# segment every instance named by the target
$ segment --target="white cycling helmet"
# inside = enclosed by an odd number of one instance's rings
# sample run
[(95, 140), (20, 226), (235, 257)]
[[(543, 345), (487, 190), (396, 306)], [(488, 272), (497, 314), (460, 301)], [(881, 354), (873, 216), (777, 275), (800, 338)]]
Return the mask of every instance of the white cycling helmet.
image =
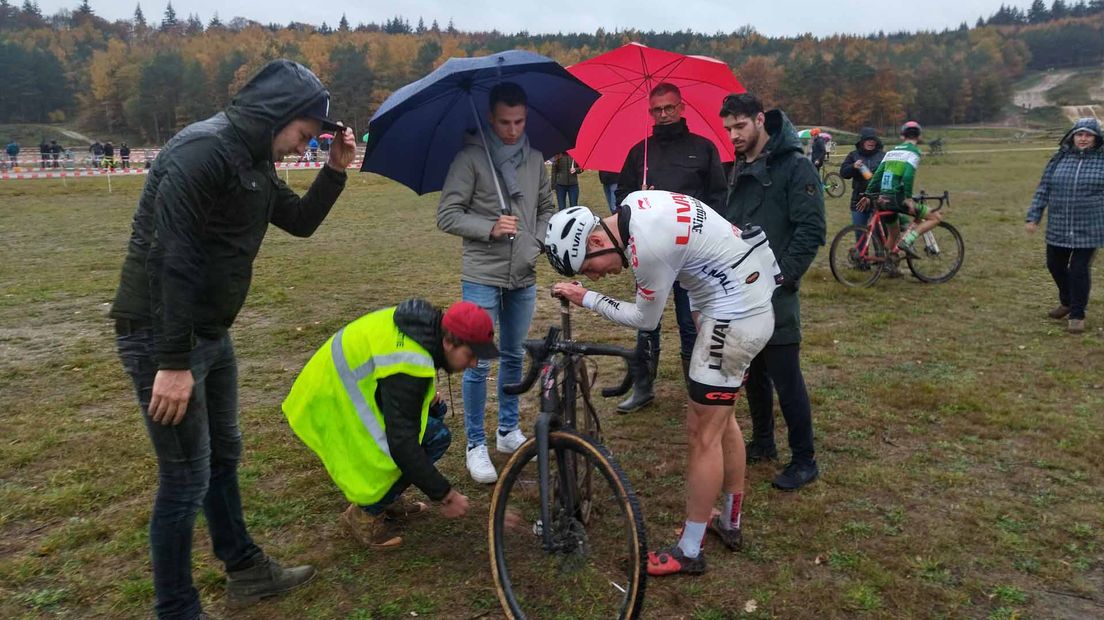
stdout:
[(601, 220), (585, 207), (575, 206), (558, 212), (552, 216), (549, 222), (545, 239), (545, 250), (551, 265), (559, 274), (570, 277), (577, 274), (587, 256), (586, 248), (588, 236)]

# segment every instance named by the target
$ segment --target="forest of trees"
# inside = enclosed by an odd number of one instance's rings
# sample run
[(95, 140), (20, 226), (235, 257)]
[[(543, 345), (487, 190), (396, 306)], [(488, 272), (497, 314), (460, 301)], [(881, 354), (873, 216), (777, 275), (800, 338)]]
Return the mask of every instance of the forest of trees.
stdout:
[(111, 22), (98, 17), (87, 0), (74, 9), (44, 17), (35, 0), (23, 0), (22, 7), (0, 0), (0, 122), (70, 122), (90, 131), (139, 135), (151, 142), (161, 142), (185, 124), (209, 116), (226, 105), (232, 93), (259, 67), (272, 58), (290, 57), (312, 68), (333, 93), (332, 113), (362, 129), (375, 109), (395, 89), (424, 75), (449, 57), (478, 55), (516, 48), (533, 50), (569, 65), (632, 41), (681, 53), (709, 55), (728, 62), (744, 85), (800, 122), (854, 128), (868, 123), (887, 128), (907, 117), (931, 124), (971, 123), (999, 117), (1009, 104), (1011, 83), (1030, 69), (1098, 64), (1104, 61), (1104, 0), (1044, 3), (1037, 0), (1027, 10), (1005, 7), (975, 25), (935, 32), (829, 36), (766, 37), (748, 26), (727, 34), (629, 31), (542, 35), (468, 32), (398, 16), (381, 24), (351, 24), (344, 14), (337, 25), (263, 24), (237, 17), (223, 22), (216, 13), (205, 22), (197, 15), (178, 16), (170, 2), (157, 22), (147, 18), (139, 3), (131, 19)]

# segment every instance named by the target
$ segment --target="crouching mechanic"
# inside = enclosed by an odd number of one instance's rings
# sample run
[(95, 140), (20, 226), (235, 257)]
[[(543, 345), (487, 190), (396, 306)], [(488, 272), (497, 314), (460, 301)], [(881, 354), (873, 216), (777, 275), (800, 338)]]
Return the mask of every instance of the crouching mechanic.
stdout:
[(435, 466), (451, 442), (451, 434), (443, 422), (444, 406), (436, 397), (436, 375), (439, 368), (451, 373), (474, 367), (479, 359), (498, 358), (492, 320), (485, 310), (470, 302), (456, 302), (443, 313), (426, 301), (413, 298), (395, 306), (370, 313), (343, 327), (313, 355), (295, 382), (282, 407), (290, 425), (301, 440), (319, 456), (331, 477), (351, 503), (340, 519), (356, 539), (371, 549), (389, 549), (401, 546), (400, 522), (428, 511), (426, 503), (402, 498), (403, 492), (412, 484), (440, 505), (441, 514), (449, 519), (464, 516), (470, 507), (467, 497), (455, 490)]
[[(556, 213), (550, 221), (545, 243), (550, 263), (564, 276), (582, 274), (595, 281), (608, 274), (616, 274), (631, 264), (636, 282), (636, 303), (616, 300), (587, 289), (576, 282), (554, 284), (553, 294), (595, 311), (614, 322), (640, 330), (651, 330), (657, 325), (675, 280), (689, 293), (691, 311), (698, 331), (689, 366), (687, 520), (678, 544), (647, 556), (649, 575), (700, 574), (706, 569), (701, 547), (707, 527), (733, 552), (742, 546), (740, 515), (744, 483), (745, 447), (734, 413), (734, 404), (750, 363), (770, 339), (775, 325), (771, 297), (781, 275), (765, 234), (758, 228), (741, 231), (704, 204), (688, 196), (662, 191), (640, 191), (627, 195), (616, 214), (600, 220), (583, 206)], [(713, 505), (723, 488), (725, 508), (715, 515)]]

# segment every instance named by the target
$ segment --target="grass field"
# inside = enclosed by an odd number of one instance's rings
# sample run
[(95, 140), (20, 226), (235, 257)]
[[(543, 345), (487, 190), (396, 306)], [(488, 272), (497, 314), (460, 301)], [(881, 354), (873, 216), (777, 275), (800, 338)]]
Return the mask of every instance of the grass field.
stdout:
[[(825, 247), (802, 283), (803, 363), (813, 405), (821, 480), (796, 494), (771, 491), (772, 464), (750, 468), (745, 520), (746, 551), (730, 555), (710, 541), (706, 576), (649, 581), (645, 618), (1104, 618), (1104, 463), (1100, 451), (1104, 403), (1104, 300), (1098, 266), (1085, 335), (1071, 336), (1044, 315), (1057, 301), (1043, 264), (1043, 236), (1026, 237), (1021, 221), (1048, 152), (950, 155), (921, 165), (918, 187), (954, 198), (948, 216), (966, 239), (966, 265), (952, 282), (931, 287), (909, 279), (880, 281), (873, 289), (848, 291), (831, 279)], [(146, 534), (157, 469), (129, 384), (115, 356), (109, 310), (141, 179), (118, 179), (109, 195), (104, 180), (0, 182), (0, 592), (0, 618), (147, 618), (153, 603)], [(364, 551), (337, 526), (345, 503), (315, 458), (289, 430), (278, 407), (306, 358), (343, 324), (368, 311), (418, 294), (442, 305), (458, 298), (459, 241), (435, 230), (436, 196), (422, 197), (380, 178), (356, 173), (334, 212), (312, 240), (298, 240), (273, 229), (257, 261), (252, 293), (233, 330), (240, 361), (245, 455), (240, 473), (248, 523), (256, 540), (281, 560), (313, 562), (321, 571), (309, 587), (230, 616), (236, 619), (498, 618), (501, 613), (490, 576), (486, 536), (487, 488), (469, 482), (457, 441), (440, 466), (473, 502), (473, 515), (455, 522), (433, 517), (408, 528), (406, 548), (383, 556)], [(653, 544), (672, 541), (683, 514), (684, 398), (673, 317), (667, 317), (657, 405), (636, 414), (616, 416), (611, 402), (602, 403), (608, 442), (638, 490)], [(208, 610), (225, 617), (222, 573), (202, 525), (197, 530), (193, 570)], [(577, 332), (584, 337), (629, 344), (634, 334), (580, 312)], [(829, 238), (849, 219), (845, 199), (828, 200)], [(554, 301), (541, 294), (532, 334), (555, 321)], [(625, 274), (599, 287), (622, 298), (632, 292), (631, 278)], [(583, 202), (600, 203), (596, 174), (585, 174)], [(539, 283), (546, 292), (553, 272), (542, 262)], [(295, 171), (292, 184), (305, 189), (312, 174)], [(462, 437), (462, 417), (451, 414), (448, 424)], [(525, 426), (535, 420), (531, 400), (522, 410)], [(459, 380), (452, 380), (454, 410), (460, 408)], [(746, 404), (736, 410), (746, 431)], [(787, 445), (780, 420), (778, 446)]]

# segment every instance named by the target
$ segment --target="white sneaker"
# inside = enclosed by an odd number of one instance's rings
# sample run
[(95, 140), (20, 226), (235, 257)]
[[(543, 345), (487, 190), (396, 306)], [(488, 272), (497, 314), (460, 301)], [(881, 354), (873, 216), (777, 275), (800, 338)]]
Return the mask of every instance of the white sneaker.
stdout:
[(483, 484), (488, 484), (496, 482), (498, 477), (496, 470), (489, 457), (488, 451), (485, 443), (468, 450), (466, 454), (466, 461), (467, 467), (472, 478), (475, 482)]
[(512, 454), (523, 444), (527, 441), (526, 436), (519, 429), (515, 429), (502, 436), (496, 432), (496, 450), (500, 453)]

